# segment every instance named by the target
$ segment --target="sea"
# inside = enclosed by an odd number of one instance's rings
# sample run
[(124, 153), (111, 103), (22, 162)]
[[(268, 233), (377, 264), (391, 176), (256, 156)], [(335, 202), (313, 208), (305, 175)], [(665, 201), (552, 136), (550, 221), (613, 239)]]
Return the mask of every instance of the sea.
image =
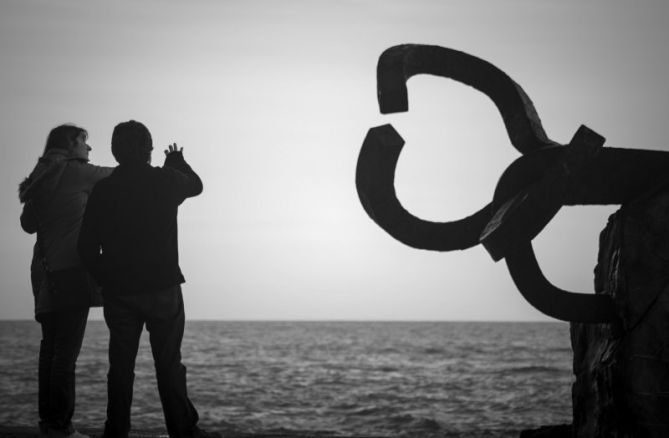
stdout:
[[(572, 356), (568, 324), (556, 322), (295, 322), (187, 321), (182, 348), (183, 361), (187, 368), (189, 395), (200, 416), (200, 425), (213, 430), (259, 433), (308, 433), (326, 436), (423, 437), (518, 437), (521, 430), (545, 425), (571, 423)], [(40, 325), (33, 321), (0, 321), (0, 426), (36, 426), (37, 417), (37, 362), (40, 337)], [(103, 321), (89, 321), (77, 368), (75, 427), (101, 428), (105, 419), (108, 332)], [(162, 429), (163, 422), (148, 337), (144, 331), (136, 363), (132, 417), (133, 429)]]

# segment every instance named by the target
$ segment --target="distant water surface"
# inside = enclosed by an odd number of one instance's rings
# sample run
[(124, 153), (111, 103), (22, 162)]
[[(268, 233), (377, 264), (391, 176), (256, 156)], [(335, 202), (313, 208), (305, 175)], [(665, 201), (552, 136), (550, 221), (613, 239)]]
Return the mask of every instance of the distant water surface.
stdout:
[[(215, 428), (248, 431), (320, 431), (348, 435), (365, 435), (443, 437), (517, 437), (521, 429), (571, 422), (571, 353), (568, 324), (561, 323), (397, 322), (218, 322), (188, 321), (182, 351), (188, 371), (189, 395), (199, 412), (202, 424)], [(37, 359), (40, 336), (39, 324), (32, 321), (0, 321), (0, 425), (34, 425), (37, 418)], [(101, 427), (105, 418), (108, 333), (103, 321), (90, 321), (77, 367), (77, 407), (74, 423), (87, 427)], [(164, 426), (148, 340), (144, 332), (137, 361), (133, 407), (133, 428), (154, 428)]]

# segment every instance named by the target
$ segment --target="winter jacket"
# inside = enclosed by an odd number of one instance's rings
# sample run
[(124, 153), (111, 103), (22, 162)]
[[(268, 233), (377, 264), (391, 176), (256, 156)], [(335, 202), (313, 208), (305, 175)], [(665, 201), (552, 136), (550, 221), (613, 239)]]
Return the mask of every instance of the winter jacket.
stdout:
[(154, 292), (183, 283), (184, 279), (178, 261), (177, 208), (186, 198), (198, 195), (203, 188), (200, 178), (184, 160), (180, 151), (167, 154), (164, 167), (153, 167), (147, 163), (128, 163), (117, 166), (111, 175), (96, 185), (89, 200), (82, 225), (78, 246), (83, 262), (101, 286), (104, 298), (116, 295)]
[(33, 171), (19, 186), (19, 199), (24, 205), (21, 217), (21, 226), (28, 233), (37, 233), (37, 241), (34, 248), (31, 266), (31, 279), (35, 304), (36, 319), (43, 313), (100, 304), (99, 294), (91, 281), (89, 301), (73, 300), (72, 297), (55, 294), (45, 276), (45, 265), (51, 271), (57, 271), (83, 267), (76, 248), (80, 228), (88, 197), (97, 182), (111, 173), (112, 168), (92, 165), (79, 158), (71, 157), (68, 151), (60, 149), (52, 149), (40, 158)]

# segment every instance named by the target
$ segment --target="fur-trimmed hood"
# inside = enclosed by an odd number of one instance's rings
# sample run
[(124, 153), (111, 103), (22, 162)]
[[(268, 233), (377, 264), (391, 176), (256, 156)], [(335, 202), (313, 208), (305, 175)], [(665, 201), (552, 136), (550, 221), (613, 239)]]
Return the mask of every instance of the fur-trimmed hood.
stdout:
[(28, 177), (23, 180), (19, 185), (19, 198), (20, 202), (24, 203), (37, 196), (47, 194), (55, 189), (66, 166), (67, 162), (76, 160), (85, 161), (72, 156), (69, 151), (61, 149), (52, 149), (40, 157), (35, 167)]

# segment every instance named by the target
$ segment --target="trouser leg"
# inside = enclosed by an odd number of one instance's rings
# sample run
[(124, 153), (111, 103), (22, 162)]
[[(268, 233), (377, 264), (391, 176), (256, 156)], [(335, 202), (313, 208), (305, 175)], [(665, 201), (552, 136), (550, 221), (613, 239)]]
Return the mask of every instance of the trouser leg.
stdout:
[[(47, 330), (52, 332), (47, 336), (53, 347), (50, 364), (50, 370), (43, 369), (40, 383), (48, 384), (48, 389), (39, 392), (47, 399), (46, 403), (42, 402), (41, 408), (46, 411), (44, 421), (48, 430), (56, 434), (63, 434), (68, 435), (74, 431), (71, 421), (74, 413), (75, 405), (75, 375), (76, 361), (80, 352), (86, 326), (89, 308), (68, 311), (56, 312), (51, 315), (47, 324)], [(45, 351), (45, 362), (49, 353)]]
[(171, 438), (182, 437), (190, 437), (195, 433), (198, 419), (198, 414), (188, 397), (187, 392), (186, 367), (181, 363), (181, 345), (184, 331), (185, 319), (183, 301), (180, 286), (172, 288), (151, 294), (153, 306), (147, 316), (147, 329), (150, 333), (150, 340), (154, 361), (159, 391), (168, 432)]
[(108, 396), (107, 409), (107, 417), (104, 434), (105, 437), (127, 437), (130, 430), (130, 420), (133, 391), (135, 361), (138, 349), (143, 322), (138, 312), (126, 303), (105, 298), (104, 307), (104, 318), (109, 330), (109, 367), (107, 385)]
[(40, 420), (39, 424), (41, 433), (46, 434), (48, 429), (49, 405), (50, 392), (51, 368), (54, 352), (54, 340), (55, 330), (50, 313), (42, 316), (40, 322), (42, 334), (42, 338), (40, 344), (38, 367), (38, 411)]

